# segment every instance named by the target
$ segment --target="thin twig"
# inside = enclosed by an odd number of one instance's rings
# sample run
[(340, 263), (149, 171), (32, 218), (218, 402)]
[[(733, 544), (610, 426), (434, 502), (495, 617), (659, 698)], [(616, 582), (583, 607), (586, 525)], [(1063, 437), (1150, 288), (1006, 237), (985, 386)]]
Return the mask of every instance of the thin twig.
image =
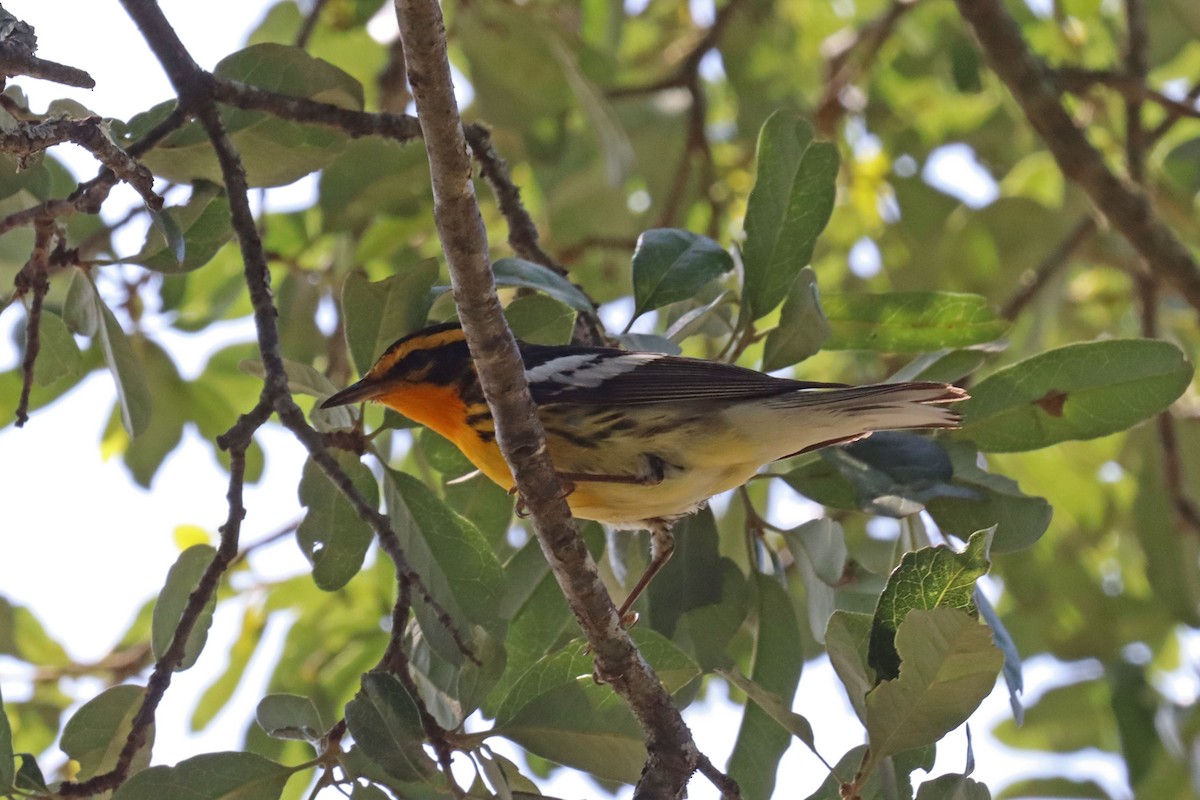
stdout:
[(28, 409), (36, 362), (40, 349), (40, 329), (43, 301), (49, 289), (48, 270), (49, 253), (56, 228), (53, 219), (41, 219), (35, 227), (35, 240), (30, 259), (16, 277), (16, 287), (19, 294), (32, 293), (25, 333), (25, 351), (22, 363), (22, 387), (15, 415), (17, 427), (23, 427), (28, 420)]
[(306, 48), (309, 40), (319, 20), (319, 18), (328, 0), (315, 0), (313, 7), (306, 16), (298, 32), (294, 41), (294, 45), (299, 48)]
[(420, 127), (415, 118), (406, 114), (370, 113), (294, 96), (282, 94), (239, 82), (209, 76), (213, 94), (218, 101), (244, 109), (266, 111), (284, 119), (334, 127), (352, 137), (381, 136), (405, 143), (420, 138)]
[(1074, 94), (1085, 93), (1095, 86), (1101, 85), (1119, 92), (1128, 101), (1139, 103), (1143, 101), (1151, 101), (1163, 107), (1177, 117), (1200, 118), (1200, 110), (1190, 103), (1175, 99), (1147, 86), (1143, 75), (1105, 70), (1091, 70), (1069, 67), (1055, 69), (1054, 75), (1055, 81), (1062, 90)]
[(707, 756), (700, 754), (698, 758), (697, 769), (704, 776), (720, 791), (723, 800), (741, 800), (740, 788), (735, 780), (715, 767)]

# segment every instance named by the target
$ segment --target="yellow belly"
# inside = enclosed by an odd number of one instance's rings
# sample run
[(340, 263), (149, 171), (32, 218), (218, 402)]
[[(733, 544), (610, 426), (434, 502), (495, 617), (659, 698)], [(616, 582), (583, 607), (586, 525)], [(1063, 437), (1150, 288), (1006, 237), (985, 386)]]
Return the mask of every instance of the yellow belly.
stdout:
[[(740, 460), (742, 446), (737, 436), (717, 419), (709, 418), (702, 433), (684, 426), (654, 435), (652, 451), (670, 465), (661, 482), (646, 484), (578, 479), (570, 482), (567, 500), (574, 516), (628, 529), (644, 529), (646, 520), (677, 517), (693, 512), (712, 496), (744, 484), (757, 470), (761, 463), (753, 458)], [(555, 433), (555, 429), (577, 432), (587, 428), (581, 420), (560, 416), (561, 408), (548, 415), (543, 408), (543, 420), (547, 428), (547, 445), (556, 470), (564, 474), (633, 477), (644, 469), (649, 441), (635, 434), (611, 437), (592, 449)], [(484, 474), (508, 491), (514, 486), (509, 468), (495, 443), (483, 441), (476, 433), (463, 431), (453, 442)]]
[[(625, 409), (626, 415), (637, 422), (635, 429), (608, 437), (591, 447), (581, 444), (580, 432), (594, 430), (587, 407), (560, 406), (540, 409), (552, 462), (561, 474), (634, 477), (644, 474), (649, 452), (668, 464), (661, 482), (646, 484), (573, 479), (567, 500), (574, 516), (628, 529), (644, 528), (647, 520), (678, 517), (693, 512), (711, 496), (741, 485), (754, 474), (763, 460), (745, 450), (745, 444), (719, 414), (677, 424), (669, 412), (651, 407)], [(480, 408), (469, 408), (447, 387), (410, 387), (401, 395), (379, 398), (391, 407), (451, 440), (480, 471), (507, 491), (515, 487), (510, 470), (486, 424), (483, 435), (464, 423), (467, 414)]]

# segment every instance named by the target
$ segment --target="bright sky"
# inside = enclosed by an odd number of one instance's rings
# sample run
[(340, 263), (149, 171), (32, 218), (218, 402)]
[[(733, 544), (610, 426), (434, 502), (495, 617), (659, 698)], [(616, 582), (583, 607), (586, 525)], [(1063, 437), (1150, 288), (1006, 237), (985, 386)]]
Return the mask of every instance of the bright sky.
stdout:
[[(224, 518), (226, 482), (207, 447), (190, 428), (181, 447), (165, 462), (149, 492), (135, 486), (117, 461), (101, 461), (99, 442), (113, 403), (113, 385), (107, 374), (94, 373), (83, 385), (48, 409), (38, 410), (23, 430), (0, 430), (0, 486), (5, 487), (5, 529), (0, 560), (0, 592), (16, 603), (29, 606), (80, 661), (104, 656), (145, 600), (155, 595), (178, 552), (172, 534), (178, 524), (197, 525), (213, 533)], [(95, 91), (71, 90), (22, 77), (10, 82), (26, 90), (36, 111), (56, 97), (71, 96), (103, 116), (126, 118), (170, 96), (169, 84), (116, 0), (6, 0), (4, 8), (36, 27), (42, 57), (84, 68), (98, 81)], [(226, 712), (201, 735), (189, 734), (186, 722), (199, 695), (221, 671), (242, 609), (236, 601), (221, 604), (205, 652), (195, 668), (177, 676), (159, 713), (155, 763), (171, 763), (198, 753), (234, 747), (261, 694), (286, 621), (273, 620), (266, 634), (268, 640)], [(241, 0), (164, 0), (161, 4), (196, 60), (208, 69), (237, 46), (270, 3)], [(263, 538), (300, 516), (296, 492), (303, 453), (281, 430), (267, 428), (259, 435), (268, 455), (264, 480), (247, 490), (243, 542)], [(820, 749), (832, 761), (863, 739), (860, 731), (831, 671), (825, 659), (807, 665), (794, 709), (812, 720)], [(985, 732), (1009, 711), (1003, 689), (994, 692), (975, 717), (976, 777), (994, 786), (1018, 775), (1051, 772), (1050, 764), (1003, 751)], [(686, 712), (700, 747), (719, 765), (731, 750), (740, 710), (726, 702), (724, 689), (716, 682), (709, 701)], [(159, 335), (167, 349), (194, 364), (229, 342), (253, 337), (249, 323), (235, 323), (197, 337), (165, 332)], [(803, 797), (824, 779), (824, 770), (798, 742), (785, 757), (779, 775), (780, 796)], [(307, 565), (290, 539), (260, 552), (252, 564), (258, 577), (269, 578), (304, 571)], [(8, 369), (19, 360), (10, 332), (22, 313), (15, 307), (0, 316), (0, 368)], [(936, 772), (960, 772), (966, 755), (961, 730), (946, 738)], [(1089, 777), (1102, 776), (1120, 797), (1122, 772), (1112, 759), (1095, 758), (1076, 768)], [(11, 660), (0, 659), (4, 696), (12, 701), (28, 695), (25, 677)], [(948, 152), (945, 165), (926, 164), (926, 178), (936, 184), (944, 173), (975, 164), (968, 148)], [(1050, 664), (1029, 664), (1026, 679), (1032, 695), (1063, 678)], [(544, 791), (566, 797), (597, 793), (566, 775), (543, 785)], [(89, 155), (72, 147), (55, 149), (84, 179), (96, 173)], [(111, 217), (116, 217), (137, 198), (127, 189), (113, 193)], [(267, 202), (289, 203), (312, 192), (310, 181), (297, 190), (282, 190)], [(83, 700), (97, 692), (97, 682), (82, 679), (68, 689)], [(690, 796), (702, 800), (718, 796), (706, 780), (694, 780)], [(973, 184), (959, 183), (960, 192), (988, 191), (987, 183), (972, 177)], [(859, 256), (867, 267), (879, 256), (866, 251)], [(512, 751), (496, 741), (498, 752)]]

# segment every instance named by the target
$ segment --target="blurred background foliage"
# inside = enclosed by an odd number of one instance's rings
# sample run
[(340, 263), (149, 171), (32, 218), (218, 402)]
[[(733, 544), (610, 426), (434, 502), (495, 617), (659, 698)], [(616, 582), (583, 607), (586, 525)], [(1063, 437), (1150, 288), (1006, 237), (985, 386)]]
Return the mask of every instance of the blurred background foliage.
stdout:
[[(868, 383), (895, 377), (960, 381), (975, 393), (964, 433), (931, 441), (901, 434), (779, 463), (733, 498), (678, 525), (676, 555), (644, 599), (637, 638), (682, 703), (707, 690), (714, 669), (743, 671), (789, 706), (802, 660), (821, 656), (830, 612), (870, 612), (903, 553), (996, 525), (990, 579), (1013, 688), (1021, 659), (1045, 655), (1083, 677), (1028, 700), (1023, 725), (1004, 723), (995, 734), (1009, 746), (1067, 754), (1092, 748), (1121, 756), (1129, 778), (1125, 788), (1062, 776), (992, 790), (1000, 796), (1193, 797), (1199, 791), (1196, 626), (1200, 624), (1200, 553), (1197, 395), (1177, 350), (1054, 350), (1073, 343), (1152, 336), (1173, 343), (1190, 363), (1197, 357), (1196, 311), (1166, 287), (1151, 293), (1136, 254), (1063, 176), (947, 2), (733, 0), (720, 2), (446, 2), (449, 48), (466, 120), (486, 124), (551, 257), (564, 273), (511, 258), (497, 266), (512, 327), (530, 341), (565, 342), (590, 298), (617, 342), (776, 369), (809, 379)], [(479, 479), (456, 482), (470, 467), (448, 443), (376, 408), (365, 411), (373, 448), (395, 473), (354, 472), (366, 487), (382, 480), (388, 511), (487, 659), (465, 664), (430, 617), (408, 639), (420, 686), (439, 721), (452, 728), (476, 708), (531, 754), (525, 773), (545, 774), (556, 760), (617, 782), (640, 770), (640, 734), (601, 688), (574, 684), (577, 630), (505, 493)], [(216, 165), (201, 133), (188, 125), (145, 156), (146, 164), (171, 183), (167, 225), (153, 225), (138, 253), (119, 252), (112, 240), (122, 225), (79, 213), (60, 220), (85, 265), (53, 273), (43, 315), (32, 413), (99, 368), (111, 370), (119, 393), (102, 445), (145, 487), (190, 424), (210, 443), (253, 405), (261, 387), (252, 343), (231, 344), (200, 364), (180, 364), (158, 339), (164, 326), (193, 334), (251, 313)], [(433, 222), (423, 148), (229, 108), (225, 117), (255, 186), (278, 186), (321, 171), (310, 207), (260, 216), (290, 379), (305, 408), (361, 373), (394, 337), (454, 314)], [(309, 515), (296, 532), (315, 573), (255, 589), (226, 673), (197, 701), (193, 723), (202, 728), (230, 699), (270, 614), (294, 617), (269, 690), (305, 696), (326, 726), (376, 690), (359, 682), (383, 652), (395, 581), (385, 559), (363, 560), (371, 538), (317, 473), (298, 488)], [(277, 2), (215, 74), (348, 108), (402, 113), (409, 105), (398, 45), (372, 37), (366, 23), (389, 11), (382, 0), (328, 0), (307, 30), (308, 4)], [(792, 141), (828, 165), (807, 178), (816, 205), (828, 200), (832, 216), (810, 224), (811, 261), (756, 267), (751, 189), (763, 182), (769, 149)], [(1050, 65), (1119, 71), (1127, 43), (1123, 4), (1093, 0), (1007, 4), (1029, 43)], [(1159, 213), (1196, 252), (1200, 123), (1151, 101), (1144, 106), (1146, 188)], [(1146, 3), (1150, 87), (1188, 103), (1200, 78), (1200, 14), (1191, 2)], [(758, 709), (744, 720), (730, 768), (748, 797), (769, 797), (788, 731)], [(1125, 171), (1125, 99), (1100, 83), (1062, 100), (1115, 171)], [(51, 154), (0, 172), (0, 216), (71, 193), (76, 182)], [(69, 700), (53, 681), (39, 681), (30, 701), (7, 703), (19, 752), (41, 753), (55, 741)], [(0, 652), (67, 675), (73, 665), (28, 609), (0, 603)], [(616, 583), (639, 570), (646, 548), (640, 536), (609, 537), (589, 523), (584, 535)], [(1110, 421), (1054, 434), (1055, 414), (1042, 405), (1058, 379), (1093, 397), (1088, 413)], [(148, 607), (113, 654), (129, 659), (108, 673), (116, 684), (143, 669), (153, 625)], [(291, 764), (312, 757), (308, 744), (248, 727), (246, 748)], [(0, 237), (0, 285), (12, 286), (34, 243), (27, 226)], [(510, 257), (506, 220), (484, 182), (477, 186), (496, 259)], [(111, 126), (126, 144), (166, 114), (170, 103)], [(471, 558), (494, 573), (487, 591), (459, 584)], [(311, 414), (322, 431), (350, 426), (346, 409)], [(667, 276), (681, 245), (700, 248), (686, 275)], [(20, 366), (0, 374), (0, 397), (19, 396)], [(110, 696), (108, 720), (124, 721), (132, 697)], [(753, 299), (748, 282), (778, 279), (780, 291)], [(409, 786), (421, 773), (379, 776), (382, 785)], [(258, 480), (266, 453), (251, 449), (248, 478)], [(458, 531), (452, 547), (421, 530)], [(822, 512), (829, 528), (796, 527)], [(87, 773), (104, 765), (70, 751)], [(1024, 435), (1022, 412), (1044, 413)], [(0, 420), (11, 424), (16, 402), (5, 401)], [(1164, 418), (1123, 430), (1171, 405)], [(511, 788), (529, 790), (508, 764)], [(930, 757), (907, 751), (909, 770)], [(20, 105), (19, 80), (6, 93)]]

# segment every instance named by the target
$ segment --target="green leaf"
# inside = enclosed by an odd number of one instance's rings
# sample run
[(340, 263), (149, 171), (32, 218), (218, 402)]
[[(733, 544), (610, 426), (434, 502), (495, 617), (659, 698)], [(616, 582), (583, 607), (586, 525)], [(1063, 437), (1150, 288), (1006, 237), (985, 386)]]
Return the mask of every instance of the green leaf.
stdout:
[(978, 295), (946, 292), (896, 292), (883, 294), (851, 293), (822, 295), (821, 302), (832, 333), (824, 346), (826, 350), (865, 350), (906, 353), (931, 351), (946, 348), (959, 348), (994, 341), (1005, 333), (1009, 324), (991, 311), (987, 299)]
[(745, 220), (746, 240), (742, 251), (745, 275), (743, 301), (750, 313), (750, 319), (758, 319), (772, 310), (784, 297), (800, 270), (810, 262), (817, 237), (828, 221), (834, 205), (838, 160), (837, 147), (830, 142), (814, 142), (811, 125), (792, 112), (779, 110), (766, 120), (759, 134), (755, 185), (748, 199)]
[(632, 277), (635, 302), (633, 320), (650, 310), (693, 297), (704, 285), (733, 269), (733, 260), (729, 253), (716, 242), (706, 237), (684, 230), (663, 228), (648, 230), (639, 237), (632, 261)]
[[(79, 271), (74, 274), (68, 293), (75, 293), (74, 298), (69, 299), (69, 305), (73, 308), (72, 317), (78, 326), (77, 331), (98, 338), (105, 361), (114, 378), (122, 423), (131, 436), (135, 437), (144, 431), (149, 424), (152, 406), (151, 396), (145, 380), (143, 368), (135, 354), (128, 337), (112, 312), (101, 299), (91, 278), (85, 273)], [(93, 331), (90, 335), (80, 328)]]
[(16, 755), (20, 762), (14, 781), (14, 787), (39, 795), (50, 795), (51, 791), (48, 787), (43, 774), (34, 756), (28, 753), (21, 753)]
[[(600, 779), (635, 783), (645, 760), (645, 743), (641, 729), (626, 705), (610, 687), (599, 685), (592, 678), (593, 663), (583, 640), (577, 639), (533, 665), (510, 690), (496, 714), (496, 733), (514, 741), (535, 754), (573, 768), (585, 770)], [(679, 692), (701, 674), (696, 664), (672, 643), (652, 631), (635, 629), (631, 632), (637, 646), (670, 692)]]
[(870, 761), (864, 769), (868, 771), (884, 757), (932, 743), (963, 723), (993, 689), (1004, 658), (992, 643), (991, 632), (969, 614), (957, 608), (943, 606), (926, 610), (915, 610), (904, 619), (897, 632), (895, 642), (902, 659), (899, 677), (879, 684), (866, 698), (867, 715), (866, 724), (870, 749)]
[(75, 379), (83, 374), (83, 357), (70, 331), (62, 318), (56, 314), (43, 308), (40, 320), (39, 335), (40, 346), (34, 370), (34, 383), (39, 386), (48, 386), (63, 378)]
[(866, 658), (873, 620), (872, 615), (839, 610), (831, 616), (825, 631), (825, 646), (832, 666), (845, 688), (849, 699), (860, 720), (866, 721), (866, 696), (876, 684), (869, 670)]
[(528, 295), (516, 298), (505, 307), (504, 312), (515, 337), (523, 341), (535, 344), (552, 345), (562, 345), (570, 342), (577, 314), (571, 307), (544, 295)]
[(916, 795), (916, 800), (991, 800), (991, 795), (986, 785), (960, 774), (949, 774), (940, 776), (921, 785)]
[[(767, 691), (778, 695), (783, 705), (790, 708), (797, 687), (804, 659), (801, 631), (790, 599), (785, 591), (774, 578), (756, 571), (753, 575), (757, 596), (757, 622), (750, 679)], [(791, 737), (761, 706), (753, 705), (746, 708), (728, 764), (728, 773), (737, 780), (746, 798), (770, 798), (774, 789), (778, 762), (790, 744)]]
[(835, 609), (835, 589), (844, 579), (848, 556), (844, 532), (840, 524), (827, 517), (807, 521), (795, 528), (783, 532), (785, 541), (803, 580), (810, 627), (816, 640), (823, 643), (828, 622)]
[(785, 704), (779, 695), (769, 691), (746, 677), (735, 667), (731, 670), (717, 669), (716, 674), (728, 681), (744, 693), (760, 708), (785, 730), (800, 740), (811, 750), (816, 753), (814, 734), (810, 723), (806, 718), (792, 711), (789, 704)]
[[(148, 490), (156, 473), (164, 460), (180, 444), (186, 424), (200, 416), (196, 409), (202, 405), (197, 398), (206, 397), (205, 389), (184, 382), (170, 356), (155, 342), (138, 333), (131, 342), (141, 360), (144, 380), (154, 389), (155, 410), (144, 430), (130, 441), (124, 437), (115, 407), (105, 434), (105, 442), (124, 443), (122, 460), (136, 483)], [(222, 432), (235, 417), (231, 415), (222, 426)]]
[(345, 707), (345, 718), (349, 731), (360, 748), (389, 775), (400, 780), (419, 780), (432, 775), (436, 766), (422, 748), (425, 737), (417, 705), (398, 678), (388, 673), (371, 672), (363, 675), (360, 690)]
[[(323, 591), (335, 591), (346, 585), (361, 569), (365, 555), (373, 539), (373, 530), (344, 495), (330, 480), (319, 466), (310, 458), (305, 463), (299, 487), (299, 499), (307, 511), (296, 532), (301, 549), (312, 565), (314, 582)], [(338, 450), (334, 458), (372, 509), (378, 507), (379, 495), (375, 476), (353, 454)]]
[(718, 563), (718, 570), (711, 579), (721, 585), (721, 601), (690, 609), (681, 615), (675, 625), (672, 640), (693, 657), (705, 672), (732, 665), (732, 651), (736, 652), (735, 635), (746, 618), (748, 605), (748, 581), (734, 560), (723, 556)]
[(496, 285), (500, 287), (523, 287), (538, 290), (578, 311), (591, 312), (594, 308), (586, 295), (568, 280), (545, 266), (516, 258), (501, 258), (494, 263), (492, 267)]
[(4, 706), (2, 693), (0, 695), (0, 793), (13, 785), (15, 780), (13, 741), (11, 727)]
[[(339, 389), (328, 378), (311, 366), (284, 359), (283, 363), (288, 382), (289, 392), (323, 398), (335, 393)], [(265, 371), (261, 361), (253, 359), (246, 359), (239, 362), (238, 367), (244, 373), (265, 379)]]
[(250, 752), (220, 752), (204, 754), (184, 760), (172, 767), (158, 766), (143, 770), (121, 786), (113, 796), (113, 800), (161, 800), (165, 798), (187, 798), (191, 800), (278, 800), (286, 783), (295, 770)]
[(1004, 476), (985, 471), (979, 466), (977, 449), (968, 442), (941, 442), (953, 465), (953, 485), (969, 490), (970, 494), (965, 496), (946, 494), (929, 499), (926, 508), (942, 530), (963, 539), (976, 530), (996, 526), (991, 550), (995, 553), (1010, 552), (1031, 546), (1046, 532), (1053, 514), (1053, 509), (1045, 498), (1023, 494), (1016, 482)]
[(1124, 430), (1165, 410), (1188, 387), (1194, 369), (1177, 347), (1165, 341), (1134, 339), (1079, 343), (1045, 352), (993, 373), (972, 389), (973, 398), (957, 406), (965, 416), (964, 431), (983, 451), (1004, 452), (1032, 450), (1067, 440), (1089, 439)]
[(668, 637), (673, 637), (676, 624), (683, 614), (697, 608), (720, 602), (724, 594), (717, 527), (711, 510), (704, 509), (682, 519), (674, 525), (675, 549), (671, 558), (647, 588), (644, 596), (649, 607), (648, 621), (653, 629)]
[(76, 269), (72, 271), (63, 310), (63, 318), (69, 329), (73, 333), (88, 337), (95, 337), (100, 324), (100, 315), (94, 285), (85, 271)]
[(856, 500), (853, 507), (879, 515), (903, 518), (921, 511), (930, 499), (942, 496), (972, 496), (970, 490), (950, 485), (952, 467), (948, 456), (939, 443), (926, 437), (900, 431), (881, 431), (864, 440), (839, 448), (829, 448), (820, 453), (821, 459), (835, 466), (844, 479), (853, 486)]
[[(80, 707), (64, 726), (60, 746), (64, 753), (79, 763), (78, 780), (84, 780), (113, 768), (132, 728), (132, 724), (145, 696), (145, 687), (132, 685), (120, 685), (105, 690)], [(135, 757), (134, 764), (135, 771), (148, 766), (154, 737), (152, 725), (145, 742)]]
[(310, 699), (299, 695), (279, 693), (266, 695), (258, 704), (255, 714), (256, 722), (270, 737), (306, 741), (315, 744), (323, 738), (329, 727), (322, 722), (318, 710)]
[(816, 276), (811, 267), (804, 267), (793, 282), (784, 301), (778, 325), (767, 334), (764, 348), (762, 370), (769, 372), (793, 365), (818, 352), (831, 334), (831, 327), (822, 310), (818, 295)]
[[(250, 187), (283, 186), (331, 163), (347, 144), (347, 135), (328, 126), (303, 125), (259, 111), (249, 111), (222, 106), (221, 119), (245, 166)], [(357, 80), (328, 62), (311, 56), (301, 48), (276, 44), (256, 44), (223, 58), (213, 70), (216, 77), (247, 83), (263, 89), (356, 110), (363, 109), (362, 87)], [(205, 132), (199, 122), (192, 122), (172, 134), (141, 158), (155, 173), (178, 183), (188, 183), (198, 179), (221, 183), (223, 176)], [(175, 104), (162, 104), (129, 120), (130, 138), (135, 138), (161, 120)]]
[[(419, 480), (401, 472), (387, 470), (385, 474), (385, 494), (389, 517), (414, 571), (421, 575), (431, 595), (445, 611), (455, 629), (463, 634), (473, 625), (481, 626), (492, 637), (502, 637), (506, 626), (499, 613), (504, 589), (504, 572), (488, 542), (474, 525), (453, 511)], [(440, 657), (453, 664), (461, 663), (463, 657), (436, 612), (426, 602), (415, 602), (414, 609), (424, 635)]]
[(127, 260), (154, 271), (169, 274), (185, 273), (207, 264), (233, 235), (229, 202), (222, 188), (216, 184), (200, 181), (194, 187), (186, 204), (164, 209), (154, 216), (157, 224), (150, 227), (141, 251)]
[(165, 213), (167, 209), (154, 210), (150, 208), (149, 213), (151, 225), (147, 232), (147, 239), (146, 244), (150, 244), (151, 238), (155, 233), (161, 241), (161, 249), (166, 251), (172, 260), (175, 267), (183, 263), (186, 255), (186, 245), (181, 225), (175, 216)]
[(959, 553), (946, 546), (928, 547), (905, 554), (889, 578), (875, 611), (870, 641), (868, 662), (881, 680), (893, 679), (900, 673), (902, 667), (895, 642), (898, 628), (911, 611), (947, 607), (964, 611), (973, 618), (978, 615), (974, 602), (975, 581), (987, 573), (989, 567), (988, 554), (993, 532), (989, 529), (972, 534), (963, 552)]
[[(160, 660), (170, 647), (190, 596), (198, 586), (202, 576), (216, 556), (216, 550), (208, 545), (195, 545), (182, 552), (168, 573), (165, 584), (159, 595), (153, 611), (151, 644), (155, 659)], [(184, 657), (177, 669), (181, 671), (190, 668), (196, 661), (205, 644), (216, 603), (215, 591), (196, 620), (186, 644)]]
[(919, 355), (908, 364), (891, 375), (887, 381), (895, 383), (920, 380), (953, 383), (972, 373), (988, 360), (993, 351), (998, 350), (999, 346), (983, 345), (965, 349), (941, 349)]
[(387, 347), (400, 338), (421, 328), (427, 319), (432, 300), (430, 292), (437, 278), (438, 266), (435, 259), (426, 259), (380, 281), (370, 282), (363, 273), (353, 272), (346, 276), (342, 289), (341, 302), (346, 337), (356, 369), (361, 374), (365, 374)]
[[(507, 587), (501, 610), (502, 616), (510, 621), (505, 640), (507, 659), (506, 669), (484, 705), (486, 715), (495, 718), (498, 706), (510, 695), (511, 688), (530, 666), (578, 634), (574, 619), (536, 539), (532, 536), (527, 543), (508, 560), (504, 567)], [(588, 522), (581, 525), (581, 534), (595, 560), (604, 550), (604, 533), (598, 523)]]

